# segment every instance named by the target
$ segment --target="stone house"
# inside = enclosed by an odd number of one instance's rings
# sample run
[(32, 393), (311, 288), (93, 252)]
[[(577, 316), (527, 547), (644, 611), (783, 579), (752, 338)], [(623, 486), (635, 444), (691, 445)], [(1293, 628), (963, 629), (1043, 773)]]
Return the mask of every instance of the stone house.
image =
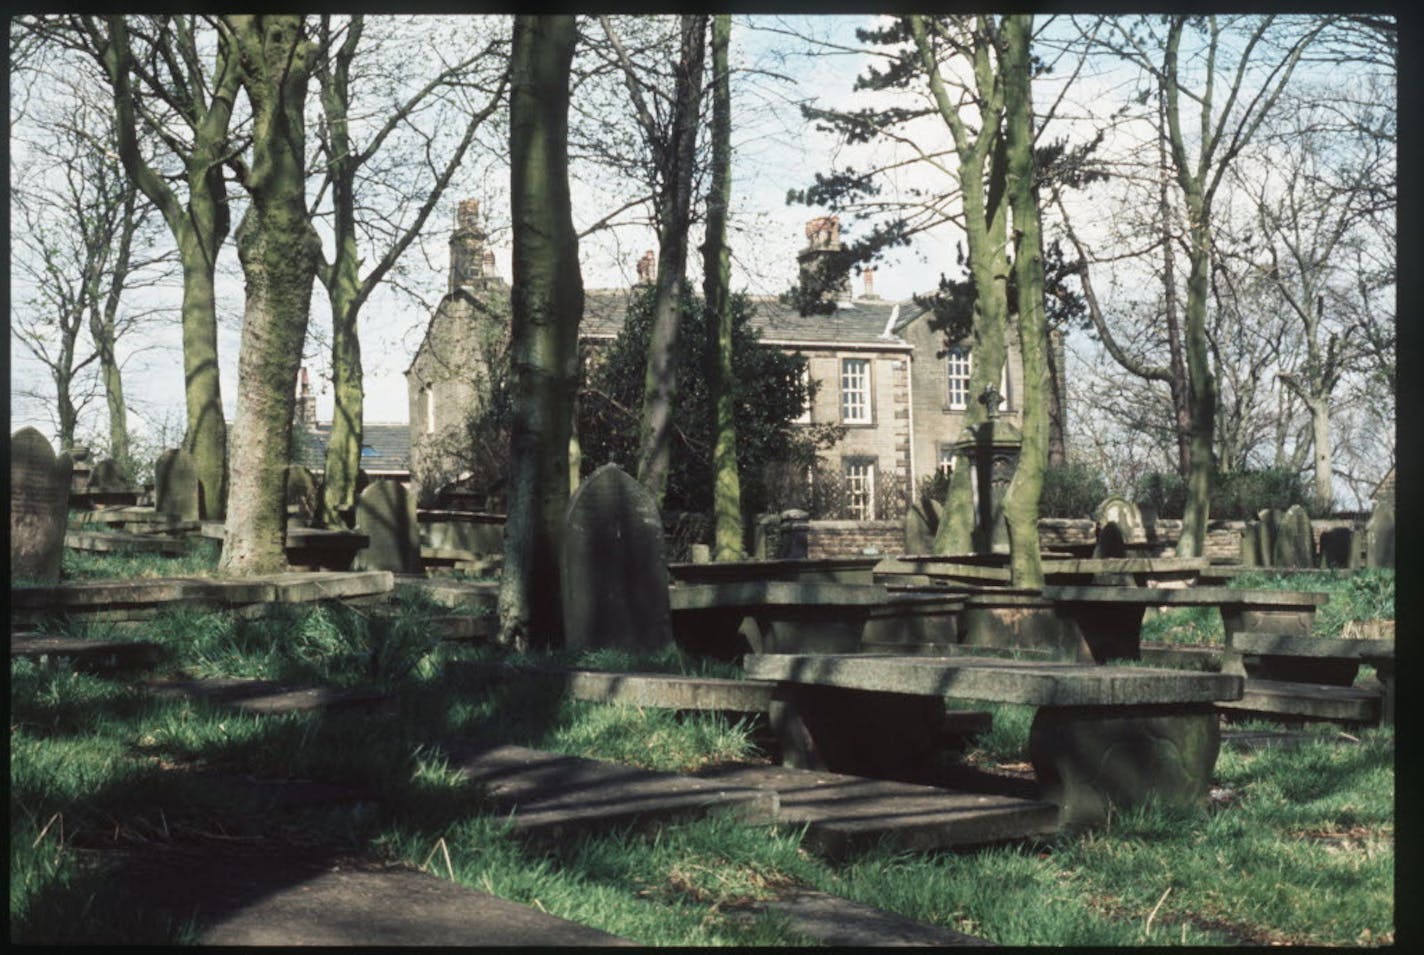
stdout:
[[(849, 280), (836, 290), (834, 312), (805, 316), (776, 297), (752, 297), (757, 308), (751, 321), (765, 345), (805, 356), (808, 376), (820, 386), (799, 424), (843, 424), (845, 436), (823, 456), (839, 473), (853, 514), (873, 520), (886, 487), (906, 488), (937, 469), (947, 469), (969, 405), (968, 382), (973, 356), (966, 345), (945, 351), (942, 333), (930, 329), (927, 311), (911, 302), (888, 302), (874, 293), (874, 270), (865, 270), (860, 294), (852, 293)], [(484, 361), (508, 332), (508, 285), (492, 273), (493, 255), (484, 249), (475, 201), (460, 202), (451, 248), (450, 288), (433, 314), (425, 336), (406, 374), (410, 404), (411, 464), (416, 486), (437, 484), (460, 476), (439, 449), (440, 439), (457, 431), (489, 379)], [(586, 347), (613, 340), (621, 328), (632, 290), (586, 290), (580, 337)], [(811, 269), (841, 248), (836, 218), (813, 219), (806, 228), (808, 246), (797, 256), (802, 269)], [(1001, 415), (1021, 425), (1022, 361), (1011, 329), (1009, 359), (1000, 380)], [(655, 268), (650, 251), (637, 264), (640, 283), (650, 281)]]
[[(373, 479), (382, 478), (406, 482), (411, 476), (409, 445), (411, 428), (405, 423), (364, 422), (360, 469)], [(293, 463), (305, 466), (319, 481), (324, 473), (327, 446), (330, 438), (331, 422), (318, 422), (316, 415), (316, 397), (311, 391), (307, 370), (302, 368), (293, 423)]]

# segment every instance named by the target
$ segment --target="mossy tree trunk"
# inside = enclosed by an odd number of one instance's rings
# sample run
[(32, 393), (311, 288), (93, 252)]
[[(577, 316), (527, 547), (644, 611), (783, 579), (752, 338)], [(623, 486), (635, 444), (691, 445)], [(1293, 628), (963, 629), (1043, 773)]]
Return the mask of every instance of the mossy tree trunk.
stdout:
[[(975, 290), (971, 337), (971, 366), (968, 403), (961, 437), (988, 419), (988, 409), (978, 398), (988, 386), (997, 388), (1007, 355), (1007, 214), (1004, 191), (1005, 158), (999, 131), (1003, 113), (1003, 91), (993, 59), (996, 29), (990, 17), (981, 16), (974, 18), (972, 65), (979, 117), (979, 129), (973, 132), (949, 94), (940, 73), (940, 63), (932, 41), (930, 20), (912, 15), (910, 24), (919, 59), (939, 114), (951, 132), (959, 162), (958, 174), (964, 216), (969, 274)], [(951, 475), (943, 513), (933, 544), (934, 553), (968, 553), (974, 549), (973, 468), (962, 458)]]
[(1007, 188), (1013, 216), (1014, 256), (1013, 266), (1017, 289), (1019, 334), (1024, 370), (1022, 413), (1022, 445), (1015, 472), (1007, 490), (1003, 507), (1010, 537), (1011, 582), (1014, 587), (1041, 588), (1044, 581), (1039, 549), (1038, 513), (1048, 455), (1050, 382), (1044, 284), (1041, 222), (1035, 183), (1034, 138), (1030, 70), (1031, 15), (1006, 15), (1003, 22), (1003, 52), (1000, 71), (1005, 85), (1005, 133), (1007, 157)]
[(708, 326), (712, 392), (716, 418), (714, 427), (713, 474), (714, 537), (713, 560), (720, 561), (744, 560), (745, 550), (733, 396), (733, 366), (732, 317), (728, 301), (731, 267), (726, 238), (727, 210), (731, 176), (731, 108), (728, 53), (731, 28), (730, 15), (723, 14), (712, 17), (712, 180), (707, 202), (707, 234), (704, 250), (704, 297), (709, 317)]
[(285, 469), (289, 461), (295, 383), (300, 366), (320, 248), (305, 205), (305, 102), (313, 49), (300, 15), (246, 15), (224, 17), (242, 58), (243, 82), (253, 113), (252, 159), (245, 183), (252, 200), (237, 231), (238, 250), (247, 289), (239, 363), (239, 395), (232, 445), (232, 485), (220, 571), (235, 575), (254, 575), (285, 570)]
[(511, 204), (513, 232), (512, 355), (513, 420), (504, 561), (499, 598), (500, 640), (519, 649), (560, 645), (564, 636), (559, 561), (564, 515), (569, 495), (569, 447), (578, 358), (577, 338), (584, 300), (568, 180), (569, 73), (577, 34), (573, 16), (519, 16), (515, 18), (511, 73), (510, 116)]
[[(229, 127), (241, 75), (229, 35), (218, 37), (214, 67), (209, 77), (199, 76), (200, 57), (191, 18), (173, 17), (168, 35), (175, 48), (159, 61), (171, 71), (168, 88), (147, 91), (177, 104), (190, 130), (190, 145), (178, 153), (188, 194), (184, 202), (142, 156), (139, 145), (139, 110), (133, 85), (136, 67), (123, 15), (110, 15), (102, 27), (96, 18), (84, 18), (83, 25), (90, 50), (105, 68), (113, 93), (119, 156), (129, 176), (162, 214), (176, 242), (183, 280), (181, 319), (187, 425), (183, 446), (195, 459), (204, 518), (222, 519), (228, 492), (227, 432), (221, 397), (214, 276), (217, 253), (231, 226), (222, 166), (230, 151)], [(148, 85), (161, 85), (153, 74), (144, 74)], [(167, 135), (163, 140), (172, 146), (181, 140)], [(193, 93), (206, 90), (206, 98)]]

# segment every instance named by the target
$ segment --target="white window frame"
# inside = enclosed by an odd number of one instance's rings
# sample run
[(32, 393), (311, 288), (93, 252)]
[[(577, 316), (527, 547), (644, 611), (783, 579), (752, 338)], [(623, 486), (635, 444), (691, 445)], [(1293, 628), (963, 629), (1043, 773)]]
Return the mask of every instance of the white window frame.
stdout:
[(435, 431), (435, 396), (433, 384), (427, 384), (422, 390), (422, 397), (424, 398), (425, 426), (425, 430), (427, 434), (433, 434)]
[[(967, 410), (969, 398), (969, 383), (973, 368), (973, 359), (970, 347), (966, 345), (957, 345), (950, 348), (946, 361), (947, 407), (951, 410)], [(1008, 362), (1007, 358), (1002, 368), (998, 388), (1000, 399), (999, 411), (1007, 411), (1012, 409), (1009, 390)], [(957, 390), (956, 383), (962, 383)]]
[(956, 457), (953, 445), (949, 444), (939, 444), (937, 452), (938, 456), (936, 466), (936, 472), (947, 476), (952, 473), (954, 468), (954, 462)]
[(843, 459), (842, 470), (844, 494), (847, 508), (854, 515), (854, 519), (863, 521), (875, 519), (875, 486), (877, 466), (875, 458), (856, 457)]
[(968, 406), (968, 396), (970, 376), (972, 372), (972, 356), (968, 346), (957, 345), (950, 348), (946, 361), (947, 381), (947, 399), (948, 407), (953, 410), (965, 410)]
[[(867, 358), (842, 358), (840, 367), (841, 375), (841, 421), (846, 424), (869, 424), (873, 422), (871, 403), (871, 361)], [(858, 366), (860, 372), (852, 371), (853, 366)]]

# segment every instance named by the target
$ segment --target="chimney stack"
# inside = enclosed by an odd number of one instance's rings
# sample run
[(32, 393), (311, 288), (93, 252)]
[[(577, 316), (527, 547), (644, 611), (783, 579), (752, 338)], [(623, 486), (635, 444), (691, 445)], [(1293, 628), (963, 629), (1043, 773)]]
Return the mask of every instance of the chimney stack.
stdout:
[[(798, 253), (802, 284), (806, 285), (821, 272), (831, 267), (836, 255), (842, 251), (838, 216), (828, 216), (810, 219), (805, 226), (805, 234), (808, 242), (807, 247)], [(848, 301), (852, 298), (848, 275), (844, 275), (835, 286), (827, 290), (836, 301)]]
[(479, 202), (475, 199), (466, 199), (457, 203), (456, 228), (450, 239), (450, 264), (448, 284), (448, 292), (453, 292), (458, 288), (473, 289), (484, 284), (483, 280), (487, 274), (485, 267), (487, 260), (483, 244), (488, 235), (479, 228)]
[(862, 271), (863, 281), (863, 298), (869, 300), (878, 299), (878, 295), (874, 293), (874, 278), (876, 269), (867, 267)]
[(311, 392), (307, 368), (302, 367), (300, 371), (300, 381), (296, 412), (296, 424), (306, 427), (314, 427), (316, 423), (316, 398)]
[(656, 256), (654, 250), (648, 249), (636, 264), (637, 278), (637, 285), (653, 285), (656, 269)]

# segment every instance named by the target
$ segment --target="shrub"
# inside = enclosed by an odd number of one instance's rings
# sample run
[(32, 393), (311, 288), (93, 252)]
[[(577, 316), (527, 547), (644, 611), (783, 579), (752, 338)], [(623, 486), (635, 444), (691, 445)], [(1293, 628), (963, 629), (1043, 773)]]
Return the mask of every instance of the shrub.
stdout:
[(1082, 464), (1069, 464), (1045, 469), (1039, 512), (1042, 517), (1072, 518), (1091, 517), (1108, 492), (1106, 482), (1101, 474)]
[(1181, 476), (1174, 472), (1148, 472), (1140, 477), (1134, 487), (1134, 500), (1141, 506), (1152, 506), (1156, 511), (1158, 517), (1176, 519), (1182, 518), (1185, 510), (1186, 496), (1186, 486)]
[(1311, 496), (1298, 472), (1282, 468), (1270, 468), (1257, 471), (1245, 471), (1216, 475), (1213, 480), (1211, 502), (1212, 518), (1246, 520), (1255, 519), (1260, 511), (1267, 508), (1282, 510), (1296, 504), (1302, 505), (1314, 516), (1320, 516)]

